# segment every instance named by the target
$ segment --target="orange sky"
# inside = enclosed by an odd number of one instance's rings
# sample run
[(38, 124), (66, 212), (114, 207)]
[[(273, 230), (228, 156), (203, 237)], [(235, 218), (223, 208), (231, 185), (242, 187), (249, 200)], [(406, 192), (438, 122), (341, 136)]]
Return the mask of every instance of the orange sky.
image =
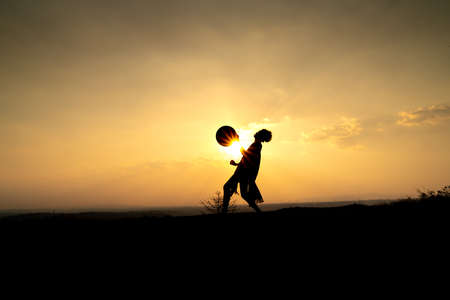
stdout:
[(194, 205), (220, 189), (234, 170), (227, 162), (233, 157), (215, 142), (215, 132), (221, 125), (230, 125), (249, 138), (259, 129), (266, 128), (273, 132), (273, 141), (263, 145), (261, 169), (257, 182), (267, 203), (302, 201), (350, 200), (415, 195), (418, 188), (436, 188), (450, 183), (450, 3), (445, 1), (329, 1), (172, 1), (92, 1), (85, 3), (54, 1), (3, 1), (0, 5), (0, 108), (0, 208), (64, 208), (68, 207)]

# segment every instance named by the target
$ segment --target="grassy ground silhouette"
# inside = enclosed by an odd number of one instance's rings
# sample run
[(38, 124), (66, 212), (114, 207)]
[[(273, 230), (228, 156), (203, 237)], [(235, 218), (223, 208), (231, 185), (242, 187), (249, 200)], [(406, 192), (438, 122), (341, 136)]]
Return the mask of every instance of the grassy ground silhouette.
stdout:
[(100, 230), (104, 232), (125, 232), (130, 231), (163, 236), (178, 235), (192, 236), (213, 233), (208, 236), (220, 236), (217, 232), (231, 231), (237, 234), (250, 234), (268, 235), (272, 234), (278, 236), (289, 233), (300, 233), (304, 235), (313, 235), (319, 232), (323, 233), (338, 232), (350, 235), (359, 232), (375, 232), (389, 234), (396, 231), (400, 234), (413, 234), (423, 230), (432, 228), (434, 232), (438, 232), (441, 227), (447, 225), (450, 202), (450, 187), (448, 186), (438, 191), (421, 192), (417, 198), (410, 198), (390, 203), (371, 206), (356, 204), (339, 207), (318, 208), (314, 207), (294, 207), (265, 212), (260, 214), (252, 213), (211, 214), (205, 215), (173, 217), (163, 216), (151, 216), (143, 212), (109, 213), (40, 213), (11, 216), (0, 219), (0, 228), (2, 232), (14, 231), (64, 232), (65, 234), (79, 232), (88, 234)]

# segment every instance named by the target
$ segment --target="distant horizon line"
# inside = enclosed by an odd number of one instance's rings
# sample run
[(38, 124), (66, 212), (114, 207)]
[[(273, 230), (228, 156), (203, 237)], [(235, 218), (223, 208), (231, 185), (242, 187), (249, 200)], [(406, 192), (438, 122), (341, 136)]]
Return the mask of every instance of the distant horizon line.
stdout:
[[(119, 211), (124, 212), (128, 210), (131, 211), (158, 210), (170, 210), (193, 209), (203, 209), (204, 207), (200, 204), (193, 204), (189, 205), (108, 205), (86, 206), (60, 207), (23, 208), (0, 208), (0, 214), (18, 212), (46, 212), (50, 213), (55, 212), (112, 212)], [(262, 203), (262, 207), (281, 206), (298, 205), (305, 206), (327, 206), (327, 204), (333, 206), (337, 205), (338, 206), (355, 203), (365, 203), (386, 202), (395, 201), (408, 198), (385, 198), (371, 199), (349, 200), (310, 201), (270, 202), (271, 203), (266, 202)], [(246, 208), (249, 206), (243, 203), (240, 203), (235, 205), (240, 208)]]

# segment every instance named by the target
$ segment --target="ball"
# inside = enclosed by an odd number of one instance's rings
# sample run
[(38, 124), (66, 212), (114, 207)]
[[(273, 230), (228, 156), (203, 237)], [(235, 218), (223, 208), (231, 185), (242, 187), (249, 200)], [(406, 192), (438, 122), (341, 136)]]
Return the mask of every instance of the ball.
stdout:
[(216, 135), (216, 139), (219, 144), (226, 147), (230, 146), (233, 142), (239, 139), (239, 137), (235, 130), (231, 127), (229, 126), (222, 126), (217, 130)]

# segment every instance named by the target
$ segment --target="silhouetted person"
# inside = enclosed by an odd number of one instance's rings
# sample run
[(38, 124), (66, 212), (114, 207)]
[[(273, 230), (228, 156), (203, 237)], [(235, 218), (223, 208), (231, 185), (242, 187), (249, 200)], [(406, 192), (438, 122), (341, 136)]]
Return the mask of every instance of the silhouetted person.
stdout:
[(227, 212), (230, 199), (233, 194), (237, 192), (237, 186), (239, 182), (241, 197), (254, 209), (258, 212), (262, 212), (261, 211), (257, 204), (264, 202), (262, 196), (255, 182), (259, 169), (261, 157), (262, 142), (269, 142), (272, 138), (272, 133), (266, 129), (262, 129), (254, 135), (255, 141), (247, 150), (241, 147), (241, 152), (243, 156), (238, 165), (234, 160), (229, 161), (231, 165), (237, 166), (236, 170), (229, 180), (225, 184), (223, 188), (223, 213)]

